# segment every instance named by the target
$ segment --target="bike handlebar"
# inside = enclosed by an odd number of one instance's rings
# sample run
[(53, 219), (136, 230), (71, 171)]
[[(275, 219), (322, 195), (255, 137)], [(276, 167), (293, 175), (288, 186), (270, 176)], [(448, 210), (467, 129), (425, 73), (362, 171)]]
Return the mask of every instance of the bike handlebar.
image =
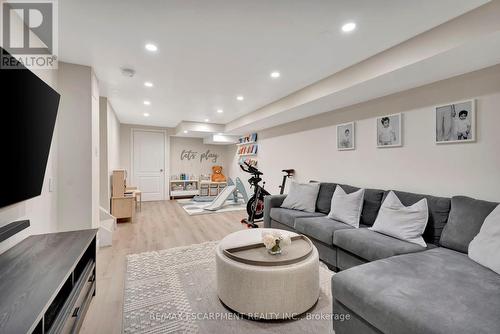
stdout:
[(245, 172), (256, 175), (262, 175), (263, 173), (261, 172), (256, 168), (252, 166), (245, 161), (242, 163), (248, 167), (246, 168), (241, 164), (240, 163), (240, 168)]

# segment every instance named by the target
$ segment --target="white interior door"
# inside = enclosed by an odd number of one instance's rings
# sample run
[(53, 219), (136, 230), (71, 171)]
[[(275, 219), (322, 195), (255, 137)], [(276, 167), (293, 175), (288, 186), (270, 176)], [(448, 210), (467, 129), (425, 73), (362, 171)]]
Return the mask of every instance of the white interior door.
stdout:
[(133, 130), (133, 149), (132, 153), (133, 159), (133, 185), (137, 187), (142, 191), (142, 201), (158, 201), (164, 199), (165, 189), (165, 132), (153, 131)]

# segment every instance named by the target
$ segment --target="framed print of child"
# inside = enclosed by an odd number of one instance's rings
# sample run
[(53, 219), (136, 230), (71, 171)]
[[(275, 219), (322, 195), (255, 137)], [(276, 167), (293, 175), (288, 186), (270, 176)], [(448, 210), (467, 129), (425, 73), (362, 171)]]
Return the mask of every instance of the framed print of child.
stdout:
[(397, 114), (389, 115), (377, 118), (377, 147), (395, 147), (402, 146), (402, 113)]
[(463, 101), (435, 107), (435, 115), (436, 135), (435, 139), (437, 144), (446, 143), (456, 143), (471, 142), (475, 141), (475, 120), (476, 116), (475, 100), (466, 100), (468, 101)]
[(355, 150), (355, 131), (354, 122), (347, 123), (336, 125), (337, 139), (337, 147), (339, 151), (348, 150)]

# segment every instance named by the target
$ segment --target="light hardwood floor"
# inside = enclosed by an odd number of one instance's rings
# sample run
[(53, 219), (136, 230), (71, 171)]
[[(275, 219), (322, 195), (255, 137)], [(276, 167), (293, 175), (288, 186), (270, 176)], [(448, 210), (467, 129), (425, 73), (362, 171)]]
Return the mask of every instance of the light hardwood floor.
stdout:
[(142, 206), (142, 211), (137, 212), (132, 222), (119, 224), (114, 234), (112, 247), (100, 248), (97, 254), (97, 292), (92, 301), (81, 329), (81, 333), (103, 334), (122, 333), (122, 314), (126, 255), (137, 253), (164, 249), (215, 240), (219, 240), (228, 234), (245, 228), (239, 221), (245, 217), (246, 211), (237, 211), (224, 213), (193, 216), (188, 216), (176, 201), (165, 201), (161, 202), (145, 202)]

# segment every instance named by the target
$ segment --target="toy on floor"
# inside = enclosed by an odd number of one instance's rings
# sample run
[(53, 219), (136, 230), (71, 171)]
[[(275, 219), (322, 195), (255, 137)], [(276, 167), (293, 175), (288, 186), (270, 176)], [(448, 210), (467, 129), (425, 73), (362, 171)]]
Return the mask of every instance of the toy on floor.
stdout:
[(221, 166), (216, 165), (212, 166), (212, 173), (213, 171), (211, 178), (212, 182), (226, 182), (226, 178), (222, 173), (222, 171), (223, 167)]
[(223, 208), (227, 200), (232, 196), (234, 203), (238, 203), (241, 199), (243, 203), (248, 203), (248, 196), (244, 184), (237, 176), (235, 184), (229, 177), (228, 183), (224, 190), (220, 193), (212, 200), (210, 204), (203, 208), (205, 210), (212, 211), (216, 211)]
[[(245, 187), (243, 183), (239, 177), (236, 177), (235, 182), (229, 177), (226, 185), (230, 187), (232, 186), (236, 186), (232, 194), (234, 203), (238, 203), (240, 200), (244, 203), (247, 203), (248, 199), (248, 195), (246, 191)], [(212, 202), (216, 201), (217, 197), (226, 198), (221, 202), (223, 203), (228, 200), (230, 196), (219, 196), (220, 194), (216, 196), (201, 195), (197, 195), (193, 197), (193, 201), (198, 202)], [(225, 191), (221, 191), (222, 194)], [(227, 192), (224, 193), (227, 194)]]

